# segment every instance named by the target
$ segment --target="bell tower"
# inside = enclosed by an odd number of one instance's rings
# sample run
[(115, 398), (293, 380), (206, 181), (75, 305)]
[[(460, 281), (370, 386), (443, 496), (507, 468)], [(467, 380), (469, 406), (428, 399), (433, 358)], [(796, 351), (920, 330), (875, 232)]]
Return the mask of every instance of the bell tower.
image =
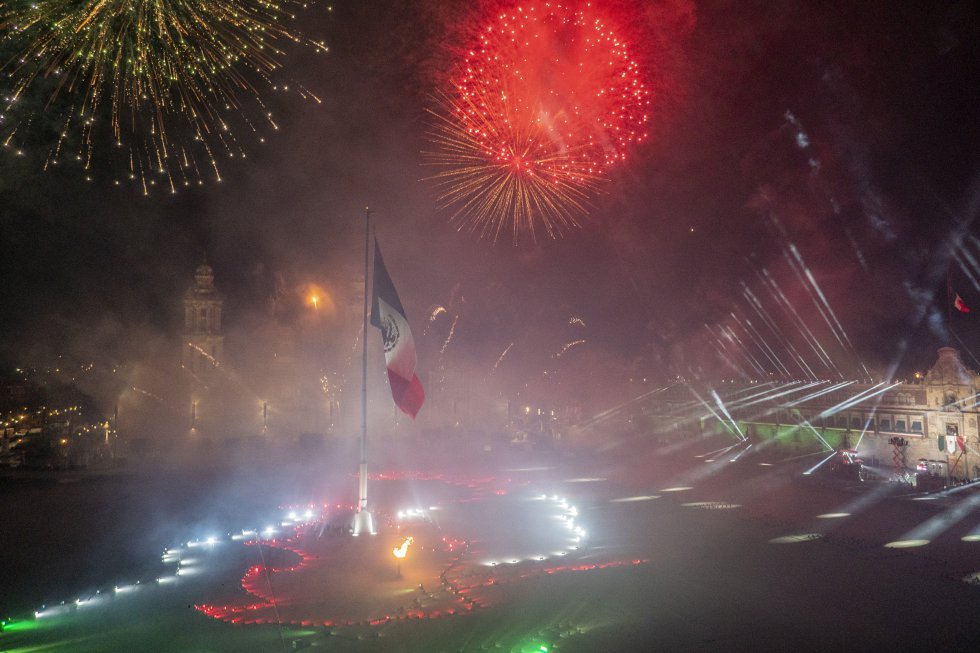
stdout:
[(181, 362), (184, 368), (200, 376), (212, 371), (223, 361), (223, 335), (221, 329), (222, 300), (214, 286), (214, 275), (211, 267), (206, 262), (195, 270), (194, 283), (185, 294), (184, 303), (185, 317), (181, 358)]

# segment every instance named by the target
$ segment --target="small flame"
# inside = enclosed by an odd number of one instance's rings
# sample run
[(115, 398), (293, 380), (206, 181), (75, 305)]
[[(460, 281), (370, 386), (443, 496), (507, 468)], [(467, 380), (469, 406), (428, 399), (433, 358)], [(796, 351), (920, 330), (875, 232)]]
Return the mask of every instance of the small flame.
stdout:
[(414, 537), (408, 536), (399, 547), (393, 548), (392, 552), (395, 557), (401, 559), (406, 557), (407, 552), (409, 545), (413, 543)]

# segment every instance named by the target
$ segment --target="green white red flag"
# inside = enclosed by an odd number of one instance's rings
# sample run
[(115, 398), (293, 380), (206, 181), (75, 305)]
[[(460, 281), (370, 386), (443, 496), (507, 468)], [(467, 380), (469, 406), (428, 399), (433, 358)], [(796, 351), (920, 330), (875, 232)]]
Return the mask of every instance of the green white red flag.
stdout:
[(382, 334), (389, 383), (395, 404), (404, 412), (414, 419), (423, 404), (425, 396), (423, 387), (415, 372), (417, 361), (416, 348), (405, 312), (383, 261), (379, 247), (375, 239), (374, 269), (372, 295), (371, 324), (380, 330)]

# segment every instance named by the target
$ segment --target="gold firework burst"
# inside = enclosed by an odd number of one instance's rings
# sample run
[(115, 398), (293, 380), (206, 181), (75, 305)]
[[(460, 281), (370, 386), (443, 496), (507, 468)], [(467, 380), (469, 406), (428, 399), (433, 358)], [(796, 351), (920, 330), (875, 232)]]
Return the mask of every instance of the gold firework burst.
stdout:
[[(231, 124), (240, 124), (259, 141), (263, 130), (278, 128), (261, 95), (268, 90), (290, 90), (273, 79), (288, 44), (305, 44), (326, 52), (325, 45), (304, 39), (285, 25), (304, 4), (293, 0), (36, 0), (7, 3), (0, 7), (0, 42), (7, 57), (0, 65), (10, 89), (5, 101), (8, 126), (3, 141), (9, 148), (26, 139), (30, 127), (43, 121), (37, 112), (57, 121), (56, 137), (45, 155), (45, 168), (68, 161), (79, 161), (89, 176), (103, 143), (111, 143), (115, 159), (121, 159), (128, 177), (141, 185), (144, 192), (157, 183), (175, 191), (178, 186), (202, 182), (208, 176), (220, 181), (219, 158), (245, 156), (245, 144)], [(17, 111), (29, 91), (47, 98), (36, 110)], [(296, 87), (300, 95), (319, 101), (311, 92)]]

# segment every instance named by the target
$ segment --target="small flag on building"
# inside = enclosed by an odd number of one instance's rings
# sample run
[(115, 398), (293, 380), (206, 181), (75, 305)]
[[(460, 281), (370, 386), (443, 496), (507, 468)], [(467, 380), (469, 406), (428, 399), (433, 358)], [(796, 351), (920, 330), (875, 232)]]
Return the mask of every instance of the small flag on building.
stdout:
[(955, 299), (953, 303), (954, 307), (961, 312), (966, 313), (970, 312), (970, 308), (966, 306), (961, 297), (957, 294), (955, 294)]
[(945, 448), (946, 452), (950, 455), (954, 455), (956, 451), (957, 441), (956, 436), (952, 435), (947, 435), (945, 436), (940, 436), (945, 438)]
[(956, 438), (957, 443), (961, 451), (966, 452), (966, 446), (965, 437), (962, 435), (957, 435)]
[(376, 239), (375, 246), (371, 322), (382, 334), (389, 383), (394, 400), (398, 408), (414, 419), (424, 402), (424, 389), (415, 372), (417, 361), (416, 349), (406, 316), (392, 281), (384, 264)]

